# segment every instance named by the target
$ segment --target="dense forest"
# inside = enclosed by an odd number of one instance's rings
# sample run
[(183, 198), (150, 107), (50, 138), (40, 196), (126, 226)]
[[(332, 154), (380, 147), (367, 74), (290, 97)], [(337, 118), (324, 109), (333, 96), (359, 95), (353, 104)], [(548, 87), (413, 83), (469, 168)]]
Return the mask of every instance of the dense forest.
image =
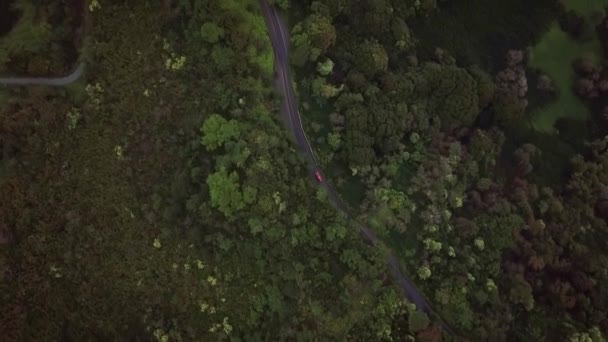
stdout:
[[(608, 334), (608, 56), (608, 2), (575, 0), (498, 1), (486, 0), (274, 0), (290, 30), (290, 62), (301, 118), (328, 183), (335, 187), (354, 218), (350, 220), (334, 208), (298, 152), (280, 117), (282, 97), (273, 87), (276, 57), (258, 0), (12, 0), (0, 2), (0, 77), (61, 77), (86, 62), (86, 74), (66, 87), (0, 86), (0, 341), (9, 341), (243, 341), (307, 340), (404, 341), (605, 341)], [(405, 297), (386, 265), (388, 254), (395, 253), (405, 273), (433, 307), (433, 315), (421, 311)], [(358, 223), (369, 226), (384, 243), (370, 246), (359, 236)]]

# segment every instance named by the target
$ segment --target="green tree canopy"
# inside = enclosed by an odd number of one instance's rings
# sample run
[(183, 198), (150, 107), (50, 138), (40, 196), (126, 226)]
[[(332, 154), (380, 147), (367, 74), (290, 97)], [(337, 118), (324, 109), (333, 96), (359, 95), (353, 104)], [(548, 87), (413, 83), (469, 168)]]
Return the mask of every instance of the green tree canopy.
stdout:
[(374, 76), (377, 72), (386, 71), (388, 66), (388, 56), (386, 51), (383, 46), (374, 40), (366, 40), (360, 44), (360, 48), (355, 51), (355, 59), (354, 61), (356, 68), (363, 72), (368, 76)]
[(299, 23), (294, 27), (291, 38), (295, 47), (294, 51), (296, 64), (302, 65), (307, 61), (316, 61), (320, 55), (325, 53), (331, 46), (335, 44), (336, 38), (336, 33), (335, 28), (332, 24), (330, 19), (322, 15), (314, 14), (302, 22)]
[(203, 124), (201, 131), (203, 135), (201, 139), (202, 144), (210, 151), (213, 151), (219, 147), (223, 146), (228, 141), (238, 138), (240, 135), (240, 124), (235, 120), (227, 120), (223, 117), (217, 114), (212, 114)]
[(471, 125), (476, 118), (479, 111), (479, 94), (478, 85), (476, 81), (466, 70), (453, 65), (441, 65), (434, 63), (426, 63), (420, 71), (423, 72), (416, 77), (416, 89), (428, 99), (428, 106), (431, 114), (440, 116), (443, 127), (448, 127), (462, 125)]
[(408, 318), (409, 329), (414, 332), (417, 332), (424, 329), (429, 325), (430, 321), (427, 315), (423, 312), (417, 310), (412, 312)]
[(201, 30), (201, 35), (204, 40), (210, 43), (217, 43), (224, 35), (224, 29), (220, 27), (215, 23), (213, 22), (207, 22), (202, 25)]
[(227, 218), (231, 218), (235, 212), (244, 208), (245, 204), (240, 188), (238, 174), (235, 172), (228, 173), (225, 168), (221, 168), (220, 170), (209, 175), (207, 179), (207, 185), (209, 186), (210, 202), (212, 206), (219, 209)]

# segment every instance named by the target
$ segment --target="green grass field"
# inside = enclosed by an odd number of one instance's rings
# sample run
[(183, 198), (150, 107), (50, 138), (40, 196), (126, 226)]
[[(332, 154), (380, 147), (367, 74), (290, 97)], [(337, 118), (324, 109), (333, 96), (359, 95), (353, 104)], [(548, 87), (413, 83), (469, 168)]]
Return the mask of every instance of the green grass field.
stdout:
[[(559, 99), (552, 103), (532, 112), (531, 117), (531, 124), (536, 130), (544, 132), (554, 132), (554, 124), (560, 118), (572, 118), (584, 120), (589, 116), (589, 110), (581, 100), (572, 92), (572, 86), (575, 76), (571, 66), (573, 61), (579, 57), (588, 56), (599, 63), (601, 47), (597, 38), (586, 42), (576, 41), (560, 29), (559, 25), (556, 21), (544, 35), (539, 43), (532, 48), (529, 65), (547, 74), (552, 78), (559, 93)], [(569, 9), (575, 10), (583, 14), (588, 14), (595, 10), (600, 10), (608, 5), (608, 0), (567, 0), (563, 1)]]
[(585, 105), (571, 90), (575, 75), (571, 65), (576, 58), (587, 55), (599, 62), (599, 55), (600, 47), (597, 39), (583, 43), (574, 40), (559, 28), (556, 22), (544, 36), (540, 43), (533, 47), (530, 58), (530, 66), (541, 70), (552, 78), (560, 95), (558, 100), (532, 113), (532, 125), (537, 131), (552, 132), (555, 121), (560, 118), (565, 117), (584, 119), (588, 118), (589, 112)]

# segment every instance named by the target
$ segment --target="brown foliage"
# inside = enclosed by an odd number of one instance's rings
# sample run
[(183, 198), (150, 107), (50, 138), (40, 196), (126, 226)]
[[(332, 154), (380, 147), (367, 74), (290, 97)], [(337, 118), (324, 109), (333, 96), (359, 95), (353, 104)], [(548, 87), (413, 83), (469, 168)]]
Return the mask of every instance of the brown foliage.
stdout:
[(430, 327), (417, 333), (417, 335), (418, 341), (423, 342), (441, 342), (442, 340), (442, 334), (440, 329), (436, 326), (432, 326)]

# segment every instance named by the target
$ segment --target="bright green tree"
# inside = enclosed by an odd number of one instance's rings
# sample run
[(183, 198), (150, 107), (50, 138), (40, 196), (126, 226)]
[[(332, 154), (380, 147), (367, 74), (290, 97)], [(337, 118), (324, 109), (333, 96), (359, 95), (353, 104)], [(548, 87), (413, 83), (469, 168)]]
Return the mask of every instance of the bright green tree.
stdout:
[(203, 124), (201, 131), (203, 135), (201, 139), (202, 144), (210, 151), (213, 151), (219, 147), (223, 146), (228, 141), (238, 138), (240, 135), (240, 127), (238, 122), (234, 120), (228, 120), (217, 114), (212, 114)]
[(235, 172), (228, 173), (225, 168), (222, 168), (218, 171), (207, 176), (207, 185), (209, 186), (210, 202), (212, 206), (219, 209), (227, 218), (231, 218), (235, 212), (244, 208), (245, 206), (243, 195), (240, 190), (239, 179), (238, 174)]
[(332, 149), (333, 150), (335, 151), (339, 149), (342, 143), (340, 133), (336, 132), (331, 132), (330, 134), (329, 132), (327, 139), (328, 143)]
[(321, 76), (327, 76), (332, 73), (334, 67), (334, 63), (331, 59), (327, 58), (322, 62), (318, 62), (317, 66), (317, 70)]

